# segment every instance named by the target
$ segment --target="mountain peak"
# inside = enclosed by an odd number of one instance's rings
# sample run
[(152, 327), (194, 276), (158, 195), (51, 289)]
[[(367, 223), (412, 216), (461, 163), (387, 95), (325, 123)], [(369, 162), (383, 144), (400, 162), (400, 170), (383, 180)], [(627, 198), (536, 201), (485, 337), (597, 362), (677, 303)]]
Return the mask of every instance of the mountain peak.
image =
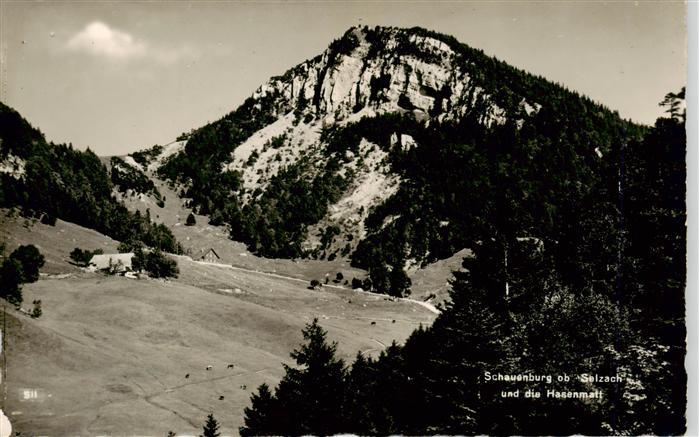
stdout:
[[(517, 69), (449, 37), (420, 28), (370, 27), (351, 27), (320, 54), (265, 82), (237, 109), (217, 121), (192, 132), (182, 150), (162, 159), (157, 171), (161, 177), (182, 184), (181, 191), (198, 213), (210, 216), (213, 224), (229, 223), (232, 238), (246, 243), (253, 253), (276, 257), (350, 258), (355, 265), (380, 269), (372, 276), (379, 278), (390, 270), (394, 283), (400, 283), (402, 270), (447, 257), (473, 243), (460, 211), (479, 203), (488, 183), (468, 185), (473, 174), (492, 171), (496, 180), (517, 158), (536, 161), (544, 168), (579, 168), (592, 173), (602, 156), (608, 156), (622, 135), (618, 117), (599, 105), (560, 86)], [(568, 163), (560, 164), (555, 148), (565, 149)], [(500, 160), (489, 171), (486, 162)]]
[(419, 28), (404, 29), (389, 27), (375, 27), (357, 26), (349, 29), (338, 39), (334, 40), (322, 54), (291, 69), (281, 76), (275, 77), (255, 91), (253, 98), (273, 97), (278, 100), (277, 106), (281, 111), (293, 109), (318, 118), (332, 117), (335, 121), (347, 119), (360, 112), (365, 115), (398, 112), (413, 112), (418, 119), (458, 119), (478, 107), (481, 122), (488, 124), (505, 121), (505, 114), (484, 90), (483, 86), (473, 81), (467, 62), (463, 62), (464, 51), (455, 51), (447, 37)]

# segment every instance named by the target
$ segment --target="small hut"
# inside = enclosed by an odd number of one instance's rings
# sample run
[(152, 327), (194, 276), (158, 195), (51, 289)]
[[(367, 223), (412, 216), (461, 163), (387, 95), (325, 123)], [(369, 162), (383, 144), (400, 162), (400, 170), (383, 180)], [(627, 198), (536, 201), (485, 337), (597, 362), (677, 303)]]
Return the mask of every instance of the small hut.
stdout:
[(213, 248), (209, 248), (208, 250), (204, 252), (200, 259), (202, 261), (216, 263), (220, 262), (221, 260), (220, 256), (217, 253)]

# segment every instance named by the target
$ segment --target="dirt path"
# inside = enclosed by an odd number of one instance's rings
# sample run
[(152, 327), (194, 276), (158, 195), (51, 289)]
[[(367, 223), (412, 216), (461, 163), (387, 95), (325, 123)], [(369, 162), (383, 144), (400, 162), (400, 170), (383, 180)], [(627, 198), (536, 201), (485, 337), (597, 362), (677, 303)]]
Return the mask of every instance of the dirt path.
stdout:
[[(246, 272), (275, 278), (288, 280), (300, 283), (307, 284), (307, 280), (297, 278), (280, 274), (250, 269), (231, 265), (215, 263), (203, 261), (196, 261), (187, 256), (179, 255), (172, 255), (174, 256), (184, 258), (191, 262), (206, 265)], [(435, 314), (439, 314), (442, 312), (433, 305), (429, 303), (409, 298), (404, 298), (392, 298), (398, 301), (409, 302), (421, 306), (426, 309)], [(333, 284), (324, 284), (321, 286), (335, 289), (357, 293), (362, 293), (380, 298), (383, 295), (362, 290), (353, 289)]]

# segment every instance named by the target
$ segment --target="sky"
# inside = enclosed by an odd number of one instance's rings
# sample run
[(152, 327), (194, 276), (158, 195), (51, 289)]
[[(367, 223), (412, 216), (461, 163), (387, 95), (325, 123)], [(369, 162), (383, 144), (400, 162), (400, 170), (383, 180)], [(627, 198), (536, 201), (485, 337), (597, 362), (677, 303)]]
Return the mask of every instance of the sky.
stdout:
[(686, 83), (686, 5), (682, 2), (616, 1), (612, 2), (532, 1), (442, 1), (438, 2), (378, 1), (329, 2), (137, 1), (65, 1), (41, 2), (0, 0), (0, 100), (18, 111), (54, 143), (70, 142), (78, 149), (90, 148), (100, 155), (118, 155), (172, 141), (179, 134), (215, 120), (234, 109), (267, 79), (317, 55), (353, 25), (420, 26), (450, 35), (501, 60), (574, 89), (639, 123), (651, 124), (663, 113), (658, 104), (666, 93), (679, 90)]

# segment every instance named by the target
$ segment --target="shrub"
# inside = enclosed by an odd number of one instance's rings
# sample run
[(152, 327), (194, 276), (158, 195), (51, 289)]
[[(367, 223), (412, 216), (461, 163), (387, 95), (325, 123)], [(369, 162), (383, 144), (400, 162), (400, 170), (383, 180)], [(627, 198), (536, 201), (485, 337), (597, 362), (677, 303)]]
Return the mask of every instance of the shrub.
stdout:
[(23, 282), (31, 283), (37, 281), (39, 277), (39, 269), (44, 265), (45, 261), (44, 257), (34, 245), (21, 245), (11, 253), (10, 258), (19, 262), (20, 263), (23, 276)]
[(146, 253), (143, 249), (137, 249), (132, 260), (132, 268), (135, 270), (146, 271), (152, 278), (160, 278), (177, 277), (179, 271), (176, 261), (166, 256), (160, 250), (154, 250)]
[(110, 258), (108, 267), (107, 267), (101, 270), (104, 272), (110, 275), (115, 275), (120, 273), (124, 271), (124, 265), (122, 261), (121, 260), (117, 260), (116, 262), (111, 259)]
[(82, 266), (86, 266), (89, 261), (89, 259), (86, 254), (90, 252), (88, 251), (84, 251), (81, 249), (76, 247), (73, 251), (70, 252), (70, 259), (76, 264)]
[(84, 250), (76, 247), (70, 254), (70, 257), (76, 265), (80, 266), (85, 267), (87, 266), (94, 255), (103, 254), (103, 249), (97, 249), (93, 251), (88, 250)]
[(34, 307), (31, 313), (31, 317), (34, 318), (38, 318), (42, 315), (41, 300), (34, 300), (33, 303)]
[(40, 222), (43, 224), (51, 226), (55, 226), (56, 220), (57, 220), (55, 216), (48, 213), (46, 213), (41, 216)]
[(355, 289), (362, 288), (363, 284), (361, 280), (357, 278), (353, 278), (351, 284), (352, 288)]
[(185, 224), (187, 226), (192, 226), (196, 224), (196, 219), (192, 212), (190, 213), (187, 218)]

